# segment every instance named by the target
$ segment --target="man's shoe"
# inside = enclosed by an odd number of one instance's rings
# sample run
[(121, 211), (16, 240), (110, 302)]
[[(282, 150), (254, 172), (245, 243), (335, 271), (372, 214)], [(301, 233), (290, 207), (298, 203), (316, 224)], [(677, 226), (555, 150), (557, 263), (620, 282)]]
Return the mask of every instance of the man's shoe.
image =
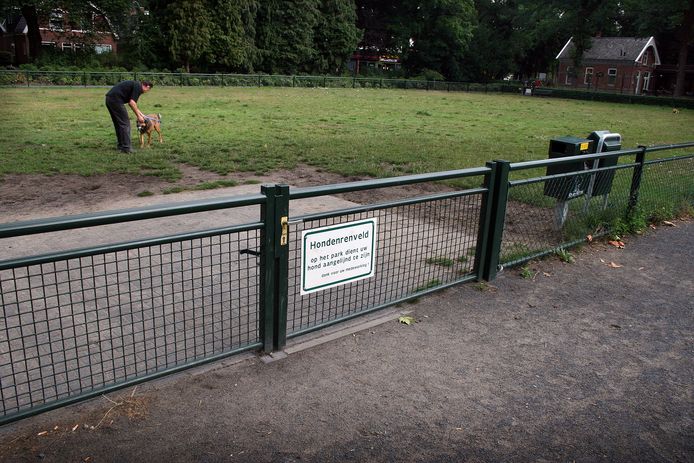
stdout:
[(130, 153), (134, 153), (134, 150), (132, 149), (121, 149), (120, 151), (123, 153), (130, 154)]

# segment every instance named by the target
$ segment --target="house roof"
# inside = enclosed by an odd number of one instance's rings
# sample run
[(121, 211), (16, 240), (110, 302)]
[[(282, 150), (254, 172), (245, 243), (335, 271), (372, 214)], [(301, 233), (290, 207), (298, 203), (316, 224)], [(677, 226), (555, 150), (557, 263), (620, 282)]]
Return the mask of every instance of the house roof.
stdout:
[[(660, 61), (654, 37), (641, 38), (627, 37), (596, 37), (591, 39), (591, 44), (590, 48), (584, 51), (583, 60), (588, 61), (594, 60), (611, 61), (615, 61), (638, 62), (649, 47), (653, 48), (655, 59), (655, 64), (659, 65)], [(555, 59), (570, 59), (575, 48), (572, 37), (564, 46)]]
[(12, 17), (4, 18), (0, 23), (0, 31), (4, 33), (25, 34), (28, 28), (25, 18), (22, 15), (17, 17), (11, 18)]

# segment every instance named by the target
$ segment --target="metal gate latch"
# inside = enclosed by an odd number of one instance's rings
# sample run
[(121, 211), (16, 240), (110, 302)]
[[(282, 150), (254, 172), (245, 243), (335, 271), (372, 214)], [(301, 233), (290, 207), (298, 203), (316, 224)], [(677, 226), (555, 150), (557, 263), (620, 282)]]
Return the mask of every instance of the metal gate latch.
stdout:
[(287, 216), (283, 216), (282, 218), (281, 216), (281, 234), (280, 245), (285, 247), (288, 243), (288, 218)]

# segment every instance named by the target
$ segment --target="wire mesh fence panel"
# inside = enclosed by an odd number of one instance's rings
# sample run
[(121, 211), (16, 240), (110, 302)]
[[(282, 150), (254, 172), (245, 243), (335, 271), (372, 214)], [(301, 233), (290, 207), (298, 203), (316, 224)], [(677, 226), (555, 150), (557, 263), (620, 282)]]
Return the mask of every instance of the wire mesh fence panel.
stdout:
[(120, 251), (108, 252), (0, 270), (0, 394), (3, 417), (59, 400), (75, 397), (106, 387), (184, 365), (259, 342), (259, 281), (257, 257), (239, 251), (259, 247), (259, 230), (254, 229)]
[(638, 211), (644, 218), (656, 221), (667, 220), (681, 214), (691, 214), (694, 207), (694, 155), (672, 159), (665, 159), (650, 161), (645, 165), (639, 193)]
[(628, 165), (589, 171), (545, 177), (530, 181), (511, 182), (499, 262), (504, 265), (511, 265), (528, 259), (586, 239), (587, 235), (598, 236), (607, 232), (611, 224), (625, 216), (628, 205), (633, 172), (633, 165)]
[[(394, 302), (423, 291), (470, 277), (473, 271), (480, 211), (480, 194), (474, 194), (386, 207), (367, 211), (305, 220), (292, 226), (290, 238), (288, 312), (287, 331), (289, 335)], [(376, 219), (376, 228), (374, 276), (308, 294), (301, 295), (300, 284), (302, 260), (302, 232), (322, 227), (334, 226), (366, 219)]]

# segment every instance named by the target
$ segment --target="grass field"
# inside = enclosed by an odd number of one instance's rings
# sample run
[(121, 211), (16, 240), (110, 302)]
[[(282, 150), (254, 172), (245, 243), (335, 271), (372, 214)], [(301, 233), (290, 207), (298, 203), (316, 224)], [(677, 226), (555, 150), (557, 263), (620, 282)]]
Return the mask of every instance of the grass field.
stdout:
[(279, 168), (290, 169), (300, 162), (345, 175), (388, 176), (481, 166), (491, 159), (526, 160), (546, 158), (549, 138), (567, 135), (585, 136), (595, 129), (622, 133), (624, 148), (694, 140), (694, 111), (684, 109), (675, 115), (671, 108), (490, 94), (480, 94), (393, 90), (266, 88), (188, 88), (156, 87), (140, 99), (139, 106), (146, 113), (162, 113), (165, 143), (124, 156), (116, 151), (113, 127), (104, 105), (105, 88), (0, 88), (4, 110), (0, 112), (0, 174), (15, 173), (49, 174), (56, 173), (89, 175), (113, 172), (152, 175), (175, 181), (180, 175), (179, 164), (189, 164), (224, 175), (238, 170), (265, 174)]

